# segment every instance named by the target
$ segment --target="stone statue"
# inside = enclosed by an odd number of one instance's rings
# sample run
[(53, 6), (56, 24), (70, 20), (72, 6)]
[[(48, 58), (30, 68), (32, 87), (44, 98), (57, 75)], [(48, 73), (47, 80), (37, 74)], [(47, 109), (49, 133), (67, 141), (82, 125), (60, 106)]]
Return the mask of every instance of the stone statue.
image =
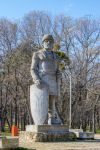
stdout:
[[(53, 51), (52, 52), (53, 48), (54, 40), (52, 36), (53, 35), (46, 34), (48, 35), (44, 35), (42, 39), (43, 45), (43, 49), (39, 51), (35, 52), (34, 53), (32, 59), (31, 69), (31, 73), (33, 80), (35, 88), (33, 88), (33, 92), (34, 92), (33, 96), (33, 98), (36, 90), (37, 87), (38, 92), (37, 97), (36, 95), (36, 99), (39, 94), (39, 92), (41, 92), (43, 91), (43, 87), (46, 86), (46, 89), (48, 94), (49, 95), (45, 94), (42, 96), (38, 97), (39, 101), (42, 101), (44, 100), (42, 99), (48, 98), (47, 102), (44, 102), (47, 104), (42, 104), (42, 102), (41, 103), (41, 105), (39, 109), (40, 113), (39, 115), (41, 115), (42, 111), (46, 111), (47, 111), (46, 108), (48, 107), (48, 112), (47, 112), (48, 116), (48, 124), (61, 124), (61, 121), (59, 117), (56, 109), (55, 104), (58, 99), (59, 79), (60, 75), (59, 70), (58, 63), (61, 61), (57, 54)], [(37, 122), (36, 124), (43, 124), (44, 121), (40, 122), (41, 123)], [(35, 107), (34, 110), (35, 112), (36, 106), (33, 107)], [(38, 117), (39, 116), (36, 116), (36, 120)], [(35, 99), (31, 100), (34, 101), (34, 100)], [(32, 105), (34, 105), (33, 102)], [(43, 106), (44, 106), (43, 108), (41, 107)], [(36, 105), (38, 105), (37, 103)], [(45, 116), (45, 112), (44, 113)], [(43, 117), (42, 115), (41, 117)], [(41, 112), (40, 110), (41, 109)]]

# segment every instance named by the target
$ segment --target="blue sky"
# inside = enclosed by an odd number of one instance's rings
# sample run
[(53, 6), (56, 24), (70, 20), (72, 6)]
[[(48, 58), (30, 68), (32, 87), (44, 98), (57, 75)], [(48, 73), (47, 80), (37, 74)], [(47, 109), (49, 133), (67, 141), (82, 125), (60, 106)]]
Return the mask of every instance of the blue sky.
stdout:
[(47, 11), (53, 15), (64, 14), (65, 14), (74, 18), (82, 17), (86, 15), (91, 15), (95, 18), (100, 18), (100, 0), (0, 0), (0, 18), (4, 17), (8, 17), (6, 18), (14, 20), (16, 19), (20, 19), (26, 14), (33, 10), (43, 10)]

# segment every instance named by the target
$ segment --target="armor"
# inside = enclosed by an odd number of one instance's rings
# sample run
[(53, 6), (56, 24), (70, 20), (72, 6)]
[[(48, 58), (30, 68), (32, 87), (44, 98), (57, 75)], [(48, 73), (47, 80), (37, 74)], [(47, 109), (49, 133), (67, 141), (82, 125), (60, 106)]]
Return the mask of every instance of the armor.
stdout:
[(56, 52), (50, 51), (44, 51), (42, 50), (33, 54), (31, 69), (31, 74), (33, 78), (34, 83), (36, 80), (40, 80), (44, 83), (49, 87), (49, 94), (52, 95), (57, 95), (58, 93), (57, 88), (58, 90), (57, 79), (57, 74), (56, 76), (58, 69), (58, 63), (60, 60), (58, 57), (55, 53)]

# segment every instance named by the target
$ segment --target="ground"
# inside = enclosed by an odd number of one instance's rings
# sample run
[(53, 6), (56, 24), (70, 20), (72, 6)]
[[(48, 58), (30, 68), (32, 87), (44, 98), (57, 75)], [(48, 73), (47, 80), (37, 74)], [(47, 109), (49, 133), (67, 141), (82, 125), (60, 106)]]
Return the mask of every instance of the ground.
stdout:
[(72, 142), (47, 142), (41, 143), (43, 142), (28, 143), (28, 141), (23, 142), (25, 143), (20, 142), (20, 147), (24, 147), (29, 149), (44, 150), (100, 150), (100, 133), (99, 135), (95, 135), (95, 140), (83, 140), (85, 141), (80, 140)]

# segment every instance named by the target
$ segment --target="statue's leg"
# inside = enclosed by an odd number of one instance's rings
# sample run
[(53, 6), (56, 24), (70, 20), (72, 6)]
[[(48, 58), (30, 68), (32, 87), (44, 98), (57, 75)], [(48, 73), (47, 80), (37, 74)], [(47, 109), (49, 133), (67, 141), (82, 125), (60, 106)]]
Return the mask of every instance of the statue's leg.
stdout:
[(48, 113), (48, 124), (51, 125), (52, 123), (51, 124), (52, 116), (52, 97), (53, 96), (49, 95), (49, 100)]
[(55, 104), (57, 102), (58, 98), (58, 96), (50, 95), (49, 98), (49, 105), (48, 118), (48, 124), (60, 124), (61, 122), (61, 121), (58, 115)]
[(55, 104), (58, 98), (57, 96), (51, 96), (52, 98), (51, 97), (52, 101), (52, 117), (55, 118), (56, 118), (56, 108)]

